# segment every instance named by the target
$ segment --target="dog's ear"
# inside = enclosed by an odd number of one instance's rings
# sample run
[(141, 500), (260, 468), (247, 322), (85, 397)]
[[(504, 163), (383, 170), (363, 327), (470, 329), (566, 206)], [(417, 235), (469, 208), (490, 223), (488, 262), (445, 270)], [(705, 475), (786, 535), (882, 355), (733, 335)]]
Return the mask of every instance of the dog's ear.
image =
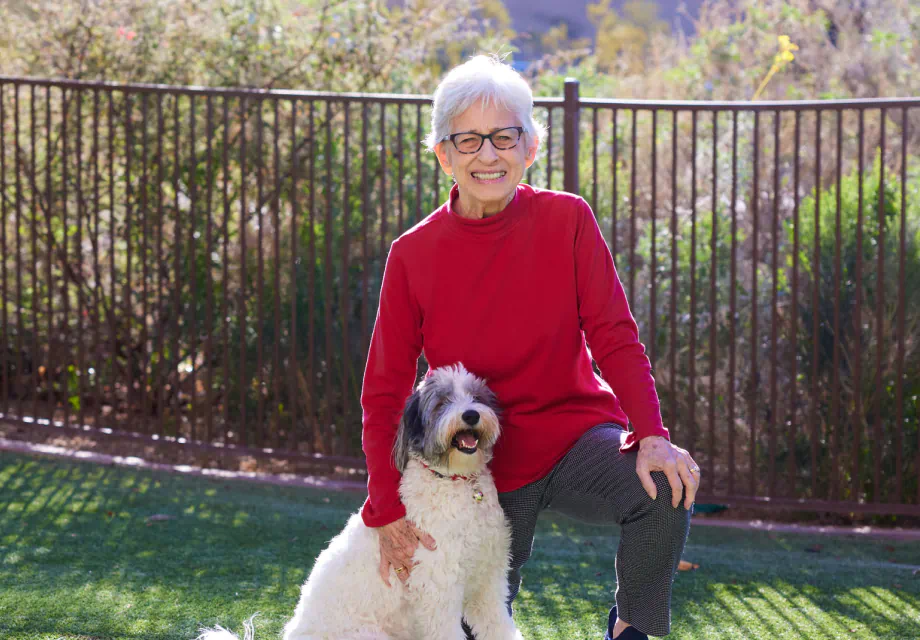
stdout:
[(404, 409), (399, 425), (393, 452), (393, 460), (398, 471), (402, 473), (408, 463), (413, 442), (417, 444), (422, 441), (424, 428), (422, 423), (420, 409), (420, 392), (416, 391), (409, 398)]

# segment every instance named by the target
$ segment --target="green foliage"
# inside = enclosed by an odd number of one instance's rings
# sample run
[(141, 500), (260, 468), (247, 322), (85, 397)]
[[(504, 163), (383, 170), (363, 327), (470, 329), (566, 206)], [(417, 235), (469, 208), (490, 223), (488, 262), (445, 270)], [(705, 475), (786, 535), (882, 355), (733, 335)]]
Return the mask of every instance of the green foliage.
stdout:
[[(792, 258), (798, 259), (800, 291), (817, 290), (817, 305), (810, 295), (799, 295), (797, 349), (803, 364), (800, 372), (803, 389), (816, 382), (820, 393), (818, 413), (822, 424), (822, 451), (832, 483), (835, 478), (831, 465), (841, 471), (839, 495), (852, 499), (854, 490), (875, 497), (877, 491), (891, 496), (896, 478), (902, 474), (907, 478), (906, 495), (916, 494), (916, 475), (911, 474), (917, 454), (918, 396), (920, 389), (920, 300), (915, 292), (920, 291), (920, 208), (916, 199), (908, 199), (908, 207), (902, 211), (900, 177), (886, 174), (884, 192), (881, 188), (879, 155), (862, 178), (862, 194), (858, 171), (842, 176), (839, 189), (840, 214), (837, 222), (837, 185), (822, 190), (819, 208), (815, 193), (802, 200), (799, 223), (799, 254), (786, 256), (784, 293), (788, 296)], [(904, 347), (901, 402), (896, 398), (897, 362), (900, 341)], [(872, 469), (876, 446), (880, 449), (882, 487), (877, 487)], [(786, 221), (786, 241), (789, 246), (795, 241), (792, 221)], [(860, 458), (861, 478), (853, 478), (854, 456)], [(914, 195), (920, 183), (917, 179), (905, 189)], [(803, 365), (813, 360), (812, 348), (818, 356), (815, 368)], [(899, 276), (902, 259), (904, 267), (903, 296)], [(899, 312), (904, 314), (904, 330), (900, 329)], [(895, 421), (899, 410), (903, 418), (900, 428)], [(818, 327), (817, 337), (812, 334), (815, 321)], [(882, 367), (876, 379), (877, 362)], [(814, 262), (817, 245), (819, 262)], [(900, 453), (900, 467), (895, 466)]]

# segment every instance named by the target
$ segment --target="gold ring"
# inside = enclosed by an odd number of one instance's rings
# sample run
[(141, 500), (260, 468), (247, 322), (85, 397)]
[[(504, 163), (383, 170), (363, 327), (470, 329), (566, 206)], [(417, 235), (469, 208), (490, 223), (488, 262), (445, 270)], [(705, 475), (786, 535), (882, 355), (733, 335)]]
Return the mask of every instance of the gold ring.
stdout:
[(697, 466), (695, 466), (690, 469), (691, 472), (696, 473), (700, 471), (700, 468)]
[(403, 567), (397, 567), (399, 568), (395, 568), (395, 571), (398, 573), (400, 573), (405, 570), (404, 569)]

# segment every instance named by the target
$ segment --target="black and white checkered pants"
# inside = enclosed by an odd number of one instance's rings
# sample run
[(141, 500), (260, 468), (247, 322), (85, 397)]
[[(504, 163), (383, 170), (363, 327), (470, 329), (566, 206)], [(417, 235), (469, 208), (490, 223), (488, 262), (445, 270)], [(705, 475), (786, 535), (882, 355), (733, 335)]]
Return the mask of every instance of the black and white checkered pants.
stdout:
[(617, 424), (600, 424), (586, 432), (544, 478), (513, 491), (499, 494), (499, 500), (512, 528), (511, 564), (509, 574), (509, 611), (522, 583), (521, 571), (531, 554), (538, 515), (544, 509), (551, 509), (591, 524), (620, 524), (621, 533), (615, 561), (617, 584), (615, 596), (619, 617), (648, 635), (663, 636), (669, 634), (671, 588), (689, 531), (691, 513), (681, 503), (676, 509), (672, 505), (672, 491), (664, 472), (652, 472), (651, 476), (657, 487), (657, 499), (652, 501), (636, 474), (637, 449), (625, 454), (618, 451), (627, 432)]

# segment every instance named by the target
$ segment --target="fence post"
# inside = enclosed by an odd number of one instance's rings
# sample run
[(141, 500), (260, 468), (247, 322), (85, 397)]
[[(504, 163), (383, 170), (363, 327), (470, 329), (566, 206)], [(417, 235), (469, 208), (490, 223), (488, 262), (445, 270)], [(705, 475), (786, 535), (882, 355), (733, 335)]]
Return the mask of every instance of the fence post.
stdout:
[(579, 191), (578, 161), (579, 155), (579, 117), (580, 113), (579, 98), (579, 83), (577, 79), (566, 77), (564, 91), (564, 146), (563, 150), (564, 190), (577, 195)]

